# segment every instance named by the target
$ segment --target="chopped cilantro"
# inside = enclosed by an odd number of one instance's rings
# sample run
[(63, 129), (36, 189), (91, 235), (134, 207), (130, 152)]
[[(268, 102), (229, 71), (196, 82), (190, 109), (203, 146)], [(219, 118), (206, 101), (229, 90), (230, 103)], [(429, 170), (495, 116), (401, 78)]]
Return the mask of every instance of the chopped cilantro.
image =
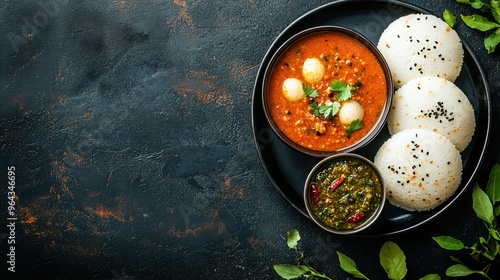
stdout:
[(340, 103), (335, 101), (336, 102), (327, 101), (325, 104), (321, 105), (319, 109), (319, 113), (324, 115), (325, 118), (329, 120), (335, 115), (337, 114), (340, 108)]
[(316, 98), (314, 97), (319, 97), (318, 91), (313, 89), (312, 89), (311, 85), (303, 84), (302, 84), (304, 92), (307, 97)]
[(356, 119), (358, 120), (353, 120), (346, 129), (347, 137), (350, 138), (351, 134), (355, 131), (360, 129), (364, 126), (364, 122), (362, 120)]
[(355, 88), (350, 86), (345, 83), (341, 81), (333, 81), (335, 82), (331, 82), (330, 89), (333, 91), (335, 91), (339, 92), (337, 96), (337, 100), (340, 102), (350, 99), (352, 96), (352, 92)]
[(308, 105), (310, 106), (308, 107), (309, 111), (310, 111), (317, 117), (321, 118), (321, 115), (319, 111), (318, 104), (315, 102), (312, 103)]

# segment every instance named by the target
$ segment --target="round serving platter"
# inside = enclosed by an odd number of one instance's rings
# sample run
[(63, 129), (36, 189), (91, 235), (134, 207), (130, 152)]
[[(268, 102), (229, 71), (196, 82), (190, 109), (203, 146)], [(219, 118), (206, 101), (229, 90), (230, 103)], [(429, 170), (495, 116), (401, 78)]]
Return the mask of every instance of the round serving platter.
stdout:
[[(344, 0), (330, 3), (319, 7), (303, 15), (288, 26), (275, 40), (264, 57), (258, 71), (254, 87), (252, 106), (252, 120), (253, 132), (260, 159), (268, 176), (275, 187), (297, 211), (309, 218), (303, 200), (303, 189), (305, 181), (309, 172), (320, 159), (303, 154), (286, 145), (273, 131), (265, 116), (262, 103), (262, 82), (265, 69), (275, 51), (289, 38), (298, 32), (314, 26), (327, 25), (336, 25), (351, 28), (364, 35), (375, 44), (383, 31), (391, 22), (400, 17), (412, 13), (431, 13), (426, 10), (410, 4), (394, 1), (383, 1)], [(454, 83), (467, 95), (475, 111), (476, 123), (476, 131), (470, 144), (462, 154), (463, 166), (463, 173), (461, 185), (455, 194), (445, 203), (432, 211), (420, 212), (409, 212), (395, 207), (388, 203), (376, 225), (363, 233), (364, 236), (380, 236), (397, 234), (412, 230), (434, 219), (445, 211), (464, 194), (467, 188), (474, 184), (477, 174), (484, 159), (490, 136), (491, 124), (491, 103), (487, 79), (478, 61), (469, 45), (462, 39), (464, 50), (464, 64), (460, 75)], [(379, 148), (390, 136), (386, 126), (374, 141), (362, 149), (355, 152), (372, 160)]]

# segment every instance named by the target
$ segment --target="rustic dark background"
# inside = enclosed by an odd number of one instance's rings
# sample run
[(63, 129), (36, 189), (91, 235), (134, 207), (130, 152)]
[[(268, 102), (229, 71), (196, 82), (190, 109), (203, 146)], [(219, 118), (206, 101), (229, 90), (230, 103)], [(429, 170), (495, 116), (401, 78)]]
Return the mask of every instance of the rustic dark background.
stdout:
[[(253, 138), (251, 119), (253, 86), (260, 63), (270, 45), (283, 29), (301, 15), (331, 1), (195, 0), (109, 0), (89, 1), (67, 0), (0, 0), (0, 178), (0, 207), (1, 275), (21, 279), (279, 279), (271, 266), (280, 263), (294, 263), (296, 254), (286, 246), (286, 231), (297, 228), (303, 237), (301, 248), (312, 265), (336, 279), (345, 279), (349, 276), (339, 268), (336, 251), (340, 251), (354, 259), (363, 273), (372, 279), (385, 279), (385, 273), (379, 264), (378, 252), (386, 240), (395, 241), (407, 255), (408, 279), (417, 279), (428, 273), (439, 273), (444, 279), (446, 268), (451, 265), (450, 252), (439, 249), (430, 237), (450, 234), (471, 244), (487, 232), (474, 214), (469, 193), (439, 219), (411, 233), (383, 238), (354, 238), (329, 235), (315, 226), (285, 201), (271, 184), (260, 162)], [(488, 55), (482, 44), (482, 33), (470, 30), (460, 20), (456, 29), (473, 48), (488, 77), (493, 101), (493, 127), (498, 125), (500, 94), (499, 52)], [(16, 167), (16, 273), (7, 273), (7, 166)], [(417, 1), (408, 1), (439, 15), (447, 8), (458, 14), (475, 12), (470, 8), (451, 0)], [(492, 141), (478, 180), (483, 186), (493, 163), (500, 162), (498, 130), (493, 129)]]

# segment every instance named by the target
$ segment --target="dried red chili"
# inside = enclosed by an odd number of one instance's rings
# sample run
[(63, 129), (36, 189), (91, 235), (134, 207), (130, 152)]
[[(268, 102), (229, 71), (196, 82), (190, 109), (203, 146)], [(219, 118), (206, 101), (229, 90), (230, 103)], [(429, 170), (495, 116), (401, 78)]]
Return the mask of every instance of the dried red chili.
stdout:
[(312, 198), (315, 204), (318, 204), (320, 200), (319, 195), (319, 191), (317, 185), (314, 183), (312, 183), (311, 186), (311, 190)]
[(347, 220), (348, 223), (356, 223), (358, 222), (365, 217), (366, 213), (364, 212), (359, 212), (349, 217)]
[(331, 183), (330, 189), (331, 191), (335, 191), (335, 189), (336, 189), (341, 185), (344, 180), (344, 178), (342, 177), (340, 177), (336, 179)]

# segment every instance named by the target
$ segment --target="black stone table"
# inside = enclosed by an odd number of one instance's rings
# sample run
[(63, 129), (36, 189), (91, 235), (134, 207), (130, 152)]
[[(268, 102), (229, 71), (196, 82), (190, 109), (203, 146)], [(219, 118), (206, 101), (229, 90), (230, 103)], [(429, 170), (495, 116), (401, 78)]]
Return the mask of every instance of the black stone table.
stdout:
[[(279, 279), (272, 266), (279, 263), (294, 263), (296, 254), (286, 246), (286, 232), (297, 228), (302, 236), (301, 249), (314, 267), (336, 279), (345, 279), (349, 277), (339, 266), (336, 250), (356, 260), (359, 270), (372, 279), (386, 279), (385, 273), (379, 263), (378, 252), (385, 241), (395, 241), (406, 254), (409, 272), (406, 279), (417, 279), (429, 273), (436, 273), (445, 279), (445, 269), (452, 264), (449, 252), (438, 248), (431, 236), (452, 235), (469, 244), (476, 242), (479, 235), (486, 236), (485, 228), (473, 213), (470, 191), (439, 218), (409, 233), (377, 238), (339, 237), (324, 232), (292, 207), (273, 186), (260, 162), (252, 131), (251, 106), (254, 83), (262, 58), (279, 33), (301, 15), (330, 1), (195, 0), (139, 1), (125, 0), (91, 1), (69, 0), (0, 0), (0, 194), (1, 279)], [(482, 44), (482, 34), (467, 27), (459, 20), (456, 29), (472, 47), (488, 77), (493, 103), (493, 126), (498, 125), (500, 97), (499, 54), (487, 54)], [(458, 14), (475, 12), (470, 8), (451, 0), (417, 1), (411, 2), (439, 15), (447, 8)], [(484, 186), (492, 164), (500, 161), (498, 130), (493, 129), (492, 141), (477, 180)], [(15, 169), (15, 206), (12, 217), (8, 211), (8, 167)], [(8, 271), (11, 246), (15, 255), (15, 274)]]

